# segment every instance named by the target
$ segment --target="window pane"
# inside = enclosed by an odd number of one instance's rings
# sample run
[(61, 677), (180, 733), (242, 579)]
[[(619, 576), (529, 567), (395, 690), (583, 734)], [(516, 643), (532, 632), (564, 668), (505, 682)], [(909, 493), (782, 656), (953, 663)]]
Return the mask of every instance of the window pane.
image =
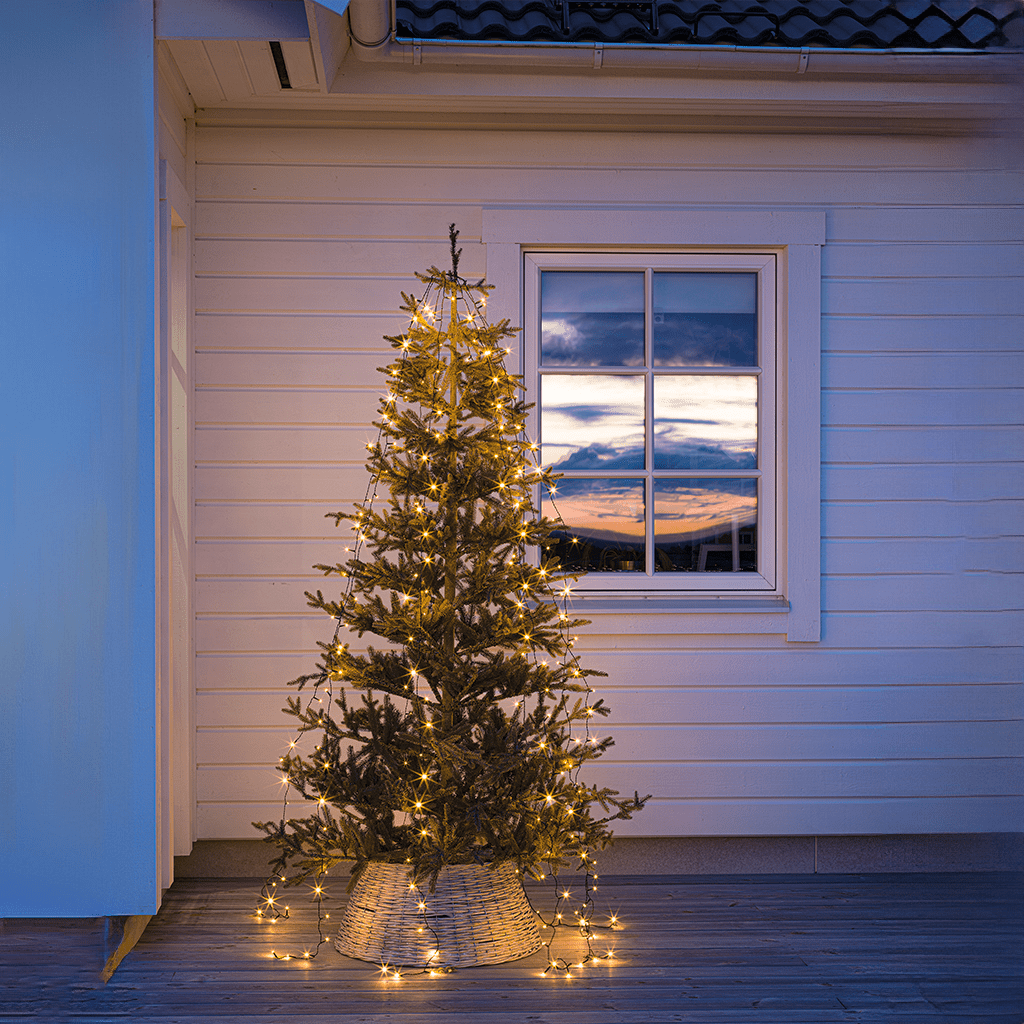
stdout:
[(757, 378), (752, 376), (677, 376), (659, 375), (654, 378), (654, 469), (750, 469), (757, 467)]
[(757, 364), (756, 325), (756, 273), (725, 273), (657, 272), (653, 280), (653, 366), (752, 366)]
[(757, 481), (753, 479), (702, 479), (655, 480), (654, 493), (655, 571), (698, 572), (757, 571)]
[(635, 272), (574, 272), (546, 271), (541, 274), (542, 331), (541, 362), (544, 366), (635, 366), (644, 364), (644, 274)]
[(541, 377), (541, 424), (542, 462), (559, 470), (596, 469), (644, 469), (644, 377), (636, 375), (546, 374)]
[(563, 479), (558, 481), (554, 499), (545, 494), (542, 504), (543, 514), (552, 518), (560, 517), (567, 528), (553, 532), (544, 554), (557, 556), (563, 567), (570, 570), (643, 572), (645, 544), (645, 504), (643, 480), (634, 478), (608, 479)]

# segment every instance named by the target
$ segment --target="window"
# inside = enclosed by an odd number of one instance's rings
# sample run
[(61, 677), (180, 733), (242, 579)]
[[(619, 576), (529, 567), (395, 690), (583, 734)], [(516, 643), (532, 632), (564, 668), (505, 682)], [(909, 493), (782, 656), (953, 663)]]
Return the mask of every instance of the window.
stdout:
[[(540, 427), (543, 377), (608, 378), (626, 392), (629, 376), (643, 380), (643, 468), (609, 466), (615, 446), (596, 467), (570, 467), (555, 499), (564, 514), (571, 487), (594, 486), (573, 481), (642, 480), (643, 545), (642, 558), (617, 557), (617, 568), (593, 568), (573, 587), (576, 610), (610, 632), (641, 632), (651, 636), (777, 634), (792, 643), (818, 642), (821, 634), (821, 255), (826, 223), (822, 210), (653, 206), (640, 203), (625, 206), (485, 205), (481, 228), (488, 282), (496, 287), (487, 308), (492, 322), (505, 318), (523, 329), (519, 366), (536, 407), (533, 427)], [(544, 364), (541, 327), (542, 271), (643, 275), (643, 362), (578, 366)], [(657, 318), (716, 311), (689, 310), (656, 300), (655, 282), (661, 273), (695, 275), (658, 286), (682, 305), (675, 283), (691, 282), (698, 275), (756, 275), (756, 365), (729, 363), (720, 353), (714, 360), (722, 366), (660, 365), (653, 341)], [(658, 466), (655, 406), (659, 377), (673, 378), (658, 403), (658, 411), (685, 401), (696, 385), (676, 378), (700, 377), (710, 390), (730, 387), (727, 378), (756, 377), (756, 464), (713, 469), (694, 456), (687, 465)], [(734, 571), (732, 515), (726, 530), (696, 544), (696, 568), (691, 539), (689, 569), (682, 550), (663, 551), (675, 568), (659, 570), (659, 496), (687, 497), (681, 480), (718, 481), (711, 487), (745, 489), (756, 504), (756, 532), (738, 518), (736, 534), (740, 568)], [(628, 314), (639, 323), (637, 310), (612, 309), (610, 296), (604, 306), (562, 312)], [(670, 443), (660, 459), (678, 461), (682, 445)], [(733, 454), (752, 447), (734, 432)], [(547, 400), (558, 399), (558, 381), (548, 385)], [(566, 461), (570, 451), (557, 452), (551, 461)], [(576, 409), (569, 422), (587, 423)], [(749, 316), (749, 309), (717, 310)]]
[(536, 401), (535, 433), (540, 437), (543, 463), (562, 474), (553, 498), (541, 495), (544, 514), (560, 516), (567, 528), (555, 534), (551, 549), (565, 567), (586, 573), (578, 587), (602, 591), (772, 592), (776, 590), (776, 259), (772, 253), (635, 254), (575, 252), (529, 252), (525, 256), (526, 370)]

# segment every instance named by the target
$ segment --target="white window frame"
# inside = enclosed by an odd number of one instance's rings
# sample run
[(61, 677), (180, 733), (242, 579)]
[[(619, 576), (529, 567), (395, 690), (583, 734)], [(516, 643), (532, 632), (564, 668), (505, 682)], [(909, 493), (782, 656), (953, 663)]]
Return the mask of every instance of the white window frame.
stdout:
[[(489, 320), (508, 319), (513, 326), (525, 325), (526, 252), (609, 253), (686, 253), (698, 257), (772, 255), (776, 265), (776, 487), (775, 504), (776, 567), (772, 590), (738, 592), (686, 590), (656, 591), (646, 588), (614, 592), (576, 592), (578, 613), (599, 619), (610, 630), (651, 635), (681, 633), (732, 634), (777, 633), (793, 644), (819, 641), (821, 634), (820, 440), (821, 421), (821, 247), (825, 240), (825, 215), (823, 211), (695, 210), (637, 207), (590, 209), (583, 207), (497, 207), (484, 207), (481, 234), (486, 251), (487, 279), (496, 288), (488, 304)], [(516, 372), (526, 373), (524, 349), (512, 351), (520, 360)]]
[[(710, 253), (553, 251), (533, 249), (524, 252), (524, 328), (522, 334), (524, 375), (528, 394), (538, 395), (542, 369), (537, 358), (540, 350), (540, 274), (546, 270), (643, 270), (646, 274), (678, 270), (752, 272), (758, 277), (758, 361), (755, 367), (709, 368), (716, 375), (733, 372), (758, 376), (758, 471), (736, 475), (758, 478), (757, 531), (758, 572), (734, 573), (653, 572), (652, 558), (643, 572), (586, 573), (574, 584), (579, 593), (690, 593), (733, 595), (742, 592), (779, 594), (776, 566), (777, 536), (776, 495), (776, 437), (778, 432), (775, 369), (776, 343), (776, 257), (774, 253)], [(683, 476), (715, 476), (714, 472), (659, 472), (648, 466), (642, 471), (621, 471), (617, 476), (643, 476), (645, 480)], [(586, 368), (585, 373), (637, 373), (647, 378), (678, 371), (644, 367)], [(646, 489), (646, 546), (653, 544), (654, 504), (650, 488)], [(652, 387), (646, 386), (645, 431), (653, 430)], [(531, 435), (544, 444), (535, 414)], [(703, 368), (685, 367), (686, 374), (703, 373)], [(652, 309), (645, 309), (645, 322), (649, 330)], [(559, 367), (557, 373), (573, 372), (569, 368)]]

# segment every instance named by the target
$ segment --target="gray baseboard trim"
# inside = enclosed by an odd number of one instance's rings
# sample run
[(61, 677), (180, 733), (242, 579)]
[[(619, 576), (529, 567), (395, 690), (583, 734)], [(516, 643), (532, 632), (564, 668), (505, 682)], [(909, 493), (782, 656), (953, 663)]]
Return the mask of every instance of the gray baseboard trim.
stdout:
[[(1024, 871), (1024, 833), (956, 834), (876, 836), (715, 837), (621, 838), (596, 855), (599, 873), (645, 875), (684, 874), (866, 873)], [(222, 877), (266, 878), (275, 849), (259, 840), (203, 840), (196, 843), (190, 856), (174, 858), (175, 878)]]

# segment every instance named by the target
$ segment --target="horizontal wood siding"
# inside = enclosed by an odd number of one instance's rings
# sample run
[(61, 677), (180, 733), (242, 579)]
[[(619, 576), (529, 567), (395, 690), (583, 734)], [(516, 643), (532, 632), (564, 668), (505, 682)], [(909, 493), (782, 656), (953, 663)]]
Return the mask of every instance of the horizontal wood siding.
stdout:
[(619, 830), (628, 835), (760, 835), (1010, 831), (1021, 830), (1022, 611), (1024, 451), (1022, 420), (1024, 227), (1019, 174), (1008, 170), (1007, 145), (999, 140), (408, 132), (301, 129), (199, 129), (197, 145), (195, 524), (199, 832), (202, 838), (253, 838), (250, 821), (280, 815), (280, 788), (273, 766), (289, 738), (285, 681), (309, 669), (325, 624), (306, 608), (302, 591), (321, 585), (310, 565), (341, 558), (346, 536), (323, 518), (364, 493), (363, 454), (389, 349), (380, 336), (400, 330), (399, 291), (417, 289), (411, 272), (446, 260), (448, 223), (458, 223), (467, 276), (487, 273), (481, 230), (483, 204), (619, 207), (826, 210), (828, 238), (823, 254), (822, 484), (823, 638), (818, 644), (787, 644), (783, 634), (745, 634), (727, 614), (597, 614), (579, 642), (588, 663), (609, 673), (599, 687), (613, 711), (600, 725), (617, 743), (592, 773), (595, 780), (656, 795), (649, 809)]

